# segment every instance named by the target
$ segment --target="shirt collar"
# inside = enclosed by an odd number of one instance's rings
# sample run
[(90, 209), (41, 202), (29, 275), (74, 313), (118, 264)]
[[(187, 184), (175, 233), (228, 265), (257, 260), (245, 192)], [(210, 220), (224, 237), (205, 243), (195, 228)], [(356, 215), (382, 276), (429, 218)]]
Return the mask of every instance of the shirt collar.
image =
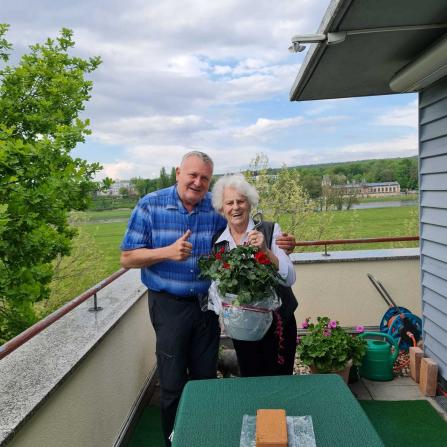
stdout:
[[(187, 214), (189, 214), (189, 212), (184, 206), (178, 194), (177, 184), (172, 186), (172, 190), (170, 199), (170, 203), (166, 204), (166, 209), (178, 210)], [(213, 209), (211, 203), (211, 195), (208, 191), (205, 196), (193, 209), (190, 213), (196, 213), (202, 211), (207, 212)]]
[[(216, 241), (215, 244), (225, 241), (228, 241), (230, 245), (230, 249), (235, 248), (236, 244), (231, 234), (228, 223), (225, 229)], [(247, 234), (252, 230), (253, 230), (255, 225), (253, 220), (250, 216), (249, 220), (245, 234), (242, 238), (240, 243), (244, 243), (247, 239)]]

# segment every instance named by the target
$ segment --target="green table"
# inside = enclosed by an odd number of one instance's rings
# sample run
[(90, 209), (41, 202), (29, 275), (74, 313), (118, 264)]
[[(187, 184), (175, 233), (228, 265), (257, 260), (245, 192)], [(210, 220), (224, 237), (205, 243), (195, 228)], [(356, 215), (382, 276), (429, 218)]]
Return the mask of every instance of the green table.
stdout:
[(174, 430), (173, 447), (239, 447), (243, 414), (255, 415), (258, 408), (284, 408), (289, 416), (312, 415), (317, 447), (355, 447), (384, 447), (382, 442), (366, 415), (346, 385), (338, 375), (329, 374), (323, 375), (220, 379), (196, 381), (190, 381), (184, 389), (177, 412)]

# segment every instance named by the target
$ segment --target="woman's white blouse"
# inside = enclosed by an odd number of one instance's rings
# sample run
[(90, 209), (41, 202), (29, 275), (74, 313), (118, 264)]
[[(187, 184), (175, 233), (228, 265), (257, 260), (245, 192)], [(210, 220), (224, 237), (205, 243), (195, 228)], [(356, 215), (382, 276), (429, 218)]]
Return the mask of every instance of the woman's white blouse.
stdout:
[[(283, 278), (283, 285), (288, 286), (292, 286), (296, 280), (295, 270), (292, 262), (289, 257), (285, 252), (285, 251), (278, 247), (276, 243), (276, 238), (282, 234), (279, 224), (275, 223), (274, 226), (272, 241), (272, 245), (270, 248), (278, 259), (279, 263), (278, 273)], [(228, 241), (230, 249), (236, 248), (237, 244), (235, 242), (227, 225), (224, 231), (216, 241), (216, 244), (223, 241)], [(254, 221), (250, 218), (245, 235), (241, 240), (241, 245), (247, 241), (247, 236), (250, 231), (254, 229)]]

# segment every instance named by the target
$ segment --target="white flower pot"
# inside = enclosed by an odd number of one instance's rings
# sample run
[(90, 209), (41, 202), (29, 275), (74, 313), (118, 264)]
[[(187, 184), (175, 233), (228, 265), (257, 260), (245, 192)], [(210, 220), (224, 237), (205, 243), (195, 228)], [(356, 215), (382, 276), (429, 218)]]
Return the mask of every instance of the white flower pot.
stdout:
[(249, 341), (256, 341), (262, 339), (265, 334), (268, 330), (272, 322), (272, 312), (266, 309), (235, 306), (222, 302), (222, 318), (226, 334), (233, 339)]

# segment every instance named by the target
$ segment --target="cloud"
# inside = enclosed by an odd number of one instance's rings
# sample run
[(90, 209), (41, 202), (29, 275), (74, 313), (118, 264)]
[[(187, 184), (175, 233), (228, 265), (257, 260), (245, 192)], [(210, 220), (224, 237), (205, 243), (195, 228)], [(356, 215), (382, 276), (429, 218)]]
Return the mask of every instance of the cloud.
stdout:
[(342, 147), (337, 150), (337, 154), (341, 157), (348, 157), (348, 159), (377, 158), (387, 158), (396, 157), (413, 156), (417, 154), (418, 141), (416, 132), (413, 134), (409, 134), (403, 137), (388, 140), (358, 144), (347, 145)]
[(298, 116), (296, 117), (288, 118), (273, 120), (274, 119), (259, 118), (256, 123), (238, 131), (237, 136), (241, 138), (251, 138), (255, 137), (260, 138), (274, 137), (276, 132), (283, 130), (300, 126), (331, 126), (347, 117), (341, 116), (329, 116), (309, 119), (303, 116)]
[(377, 124), (387, 126), (391, 126), (410, 127), (416, 129), (418, 125), (418, 104), (416, 99), (407, 105), (397, 108), (386, 111), (380, 116), (376, 120)]
[(141, 116), (126, 118), (99, 124), (96, 129), (94, 137), (100, 140), (104, 143), (114, 144), (115, 145), (119, 144), (127, 146), (132, 145), (139, 145), (143, 142), (160, 140), (165, 141), (188, 137), (188, 135), (202, 129), (207, 129), (211, 127), (211, 123), (207, 123), (201, 117), (196, 115), (176, 116), (165, 116), (154, 115), (150, 116)]
[[(2, 0), (2, 21), (12, 24), (8, 36), (19, 55), (30, 45), (55, 36), (62, 26), (73, 29), (76, 43), (73, 53), (79, 57), (101, 56), (103, 63), (89, 78), (94, 84), (91, 99), (82, 115), (91, 119), (92, 136), (88, 140), (89, 161), (98, 160), (104, 167), (102, 175), (114, 178), (157, 177), (161, 167), (176, 166), (184, 152), (194, 149), (203, 150), (215, 159), (217, 172), (234, 172), (246, 167), (259, 151), (266, 153), (274, 166), (303, 164), (396, 154), (414, 150), (415, 143), (403, 133), (414, 127), (417, 107), (414, 103), (399, 107), (399, 95), (367, 100), (344, 99), (290, 104), (288, 94), (305, 54), (288, 54), (287, 49), (292, 35), (299, 33), (312, 33), (316, 31), (330, 0), (281, 0), (273, 5), (272, 0), (219, 0), (212, 2), (201, 0), (139, 0), (96, 2), (81, 0), (70, 2), (51, 0)], [(360, 128), (364, 144), (351, 144), (352, 136)], [(371, 108), (369, 104), (377, 104), (377, 109)]]

